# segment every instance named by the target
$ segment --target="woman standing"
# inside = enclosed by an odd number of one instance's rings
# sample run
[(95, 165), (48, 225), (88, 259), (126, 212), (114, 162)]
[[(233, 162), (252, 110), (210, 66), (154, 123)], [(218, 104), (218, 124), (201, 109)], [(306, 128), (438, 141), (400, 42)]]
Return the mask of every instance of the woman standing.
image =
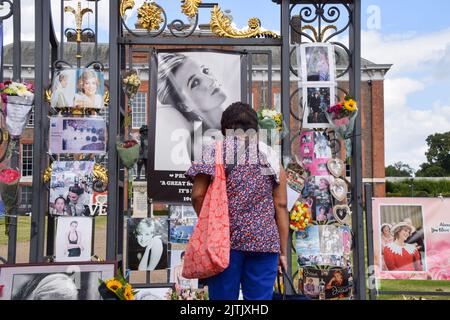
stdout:
[[(247, 134), (243, 136), (228, 135), (223, 142), (223, 157), (228, 171), (226, 182), (230, 223), (230, 264), (224, 271), (217, 275), (207, 279), (210, 300), (238, 300), (241, 284), (244, 300), (272, 300), (273, 288), (277, 273), (282, 267), (287, 271), (287, 247), (289, 223), (288, 219), (286, 179), (285, 174), (279, 163), (271, 161), (270, 150), (263, 153), (257, 138)], [(221, 123), (222, 132), (225, 136), (226, 130), (252, 130), (255, 134), (258, 130), (257, 113), (247, 104), (235, 103), (226, 109), (222, 116)], [(192, 197), (192, 203), (197, 215), (200, 212), (206, 192), (215, 174), (215, 166), (213, 162), (205, 160), (199, 163), (194, 163), (185, 175), (193, 182)], [(215, 151), (213, 147), (204, 149), (203, 159), (215, 159)], [(242, 153), (238, 148), (243, 142), (249, 145)], [(231, 154), (238, 160), (235, 165), (226, 160), (230, 159)]]
[(81, 253), (84, 249), (84, 248), (82, 244), (82, 236), (80, 231), (77, 231), (78, 223), (77, 221), (72, 221), (70, 224), (70, 229), (67, 234), (66, 239), (66, 252), (65, 252), (68, 257), (80, 257)]
[(392, 228), (392, 231), (394, 240), (386, 245), (383, 249), (384, 260), (389, 271), (423, 271), (421, 260), (420, 252), (414, 244), (409, 244), (405, 242), (410, 235), (412, 228), (407, 222), (400, 222)]

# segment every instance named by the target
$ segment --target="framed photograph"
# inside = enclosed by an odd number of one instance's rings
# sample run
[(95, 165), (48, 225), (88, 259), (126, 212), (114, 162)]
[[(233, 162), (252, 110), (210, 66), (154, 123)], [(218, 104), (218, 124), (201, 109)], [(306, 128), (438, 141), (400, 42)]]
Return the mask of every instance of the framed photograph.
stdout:
[(57, 229), (55, 243), (55, 261), (60, 262), (85, 261), (90, 261), (92, 255), (91, 251), (92, 245), (92, 238), (93, 218), (87, 217), (57, 217)]
[(321, 82), (325, 81), (334, 82), (336, 77), (335, 72), (336, 72), (334, 46), (328, 43), (306, 43), (300, 45), (298, 49), (300, 52), (299, 57), (301, 69), (301, 78), (303, 82)]
[(335, 87), (331, 85), (325, 84), (318, 84), (314, 86), (303, 86), (303, 97), (306, 97), (305, 101), (303, 117), (303, 128), (332, 128), (332, 124), (327, 119), (326, 111), (328, 107), (335, 104)]
[(0, 283), (4, 285), (3, 294), (0, 298), (0, 300), (102, 300), (98, 291), (99, 283), (99, 279), (106, 280), (114, 277), (116, 269), (115, 263), (105, 262), (95, 263), (76, 264), (70, 263), (59, 263), (32, 265), (28, 264), (4, 265), (0, 265)]
[(91, 207), (93, 200), (93, 185), (94, 179), (93, 170), (95, 161), (54, 161), (52, 164), (52, 170), (50, 182), (49, 213), (54, 216), (88, 216), (93, 214)]
[(145, 218), (132, 218), (128, 219), (128, 268), (133, 271), (147, 271), (167, 269), (168, 265), (168, 220), (166, 216), (161, 217)]
[(148, 288), (137, 288), (135, 289), (137, 292), (135, 296), (135, 300), (170, 300), (169, 296), (168, 296), (170, 292), (173, 288), (173, 285), (169, 285), (165, 286), (161, 286)]
[(197, 289), (198, 287), (198, 279), (187, 279), (182, 276), (182, 273), (184, 258), (185, 251), (181, 250), (171, 250), (170, 278), (170, 282), (179, 285), (181, 288), (186, 289), (184, 288)]
[[(426, 243), (425, 239), (423, 205), (381, 205), (380, 208), (379, 243), (381, 262), (381, 270), (385, 272), (398, 273), (411, 273), (421, 271), (427, 271), (426, 250)], [(396, 243), (400, 241), (404, 243), (403, 248)]]
[(190, 190), (192, 185), (183, 174), (191, 165), (192, 161), (201, 157), (203, 144), (213, 141), (213, 137), (221, 137), (220, 122), (223, 111), (232, 103), (238, 101), (245, 101), (246, 93), (243, 82), (246, 77), (246, 52), (206, 49), (159, 50), (151, 59), (155, 66), (152, 71), (155, 84), (152, 88), (150, 100), (151, 109), (151, 115), (149, 131), (149, 170), (148, 175), (154, 180), (160, 182), (148, 188), (148, 196), (155, 201), (176, 204), (190, 204)]
[(51, 106), (56, 109), (67, 108), (90, 108), (99, 109), (104, 107), (104, 102), (103, 98), (105, 90), (104, 76), (102, 72), (97, 70), (83, 68), (85, 69), (64, 69), (56, 71), (55, 75), (52, 82), (52, 93)]
[(87, 117), (79, 118), (54, 116), (50, 118), (50, 127), (49, 152), (52, 154), (58, 154), (71, 153), (78, 154), (82, 153), (101, 154), (106, 153), (106, 121), (101, 117)]

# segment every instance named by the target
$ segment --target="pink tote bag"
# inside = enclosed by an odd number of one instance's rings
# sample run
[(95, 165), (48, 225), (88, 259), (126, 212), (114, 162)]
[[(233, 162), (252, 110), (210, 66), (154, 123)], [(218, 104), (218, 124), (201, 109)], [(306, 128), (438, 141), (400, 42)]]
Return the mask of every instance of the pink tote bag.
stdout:
[(217, 142), (216, 146), (215, 169), (215, 177), (207, 190), (198, 220), (198, 221), (185, 252), (182, 276), (188, 279), (204, 279), (218, 274), (228, 267), (230, 255), (230, 237), (229, 222), (228, 201), (226, 189), (226, 178), (222, 155), (222, 142)]

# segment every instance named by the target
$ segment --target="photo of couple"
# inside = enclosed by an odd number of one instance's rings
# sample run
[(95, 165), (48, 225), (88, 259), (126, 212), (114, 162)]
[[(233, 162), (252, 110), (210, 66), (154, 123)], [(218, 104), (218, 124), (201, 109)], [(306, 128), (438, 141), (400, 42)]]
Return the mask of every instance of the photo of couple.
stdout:
[(93, 175), (94, 161), (56, 161), (52, 163), (52, 173), (50, 183), (49, 214), (55, 216), (90, 216), (91, 212), (90, 208), (93, 192), (93, 185), (94, 177)]
[(52, 93), (51, 106), (56, 109), (67, 108), (93, 108), (98, 109), (104, 107), (103, 97), (105, 89), (103, 73), (92, 69), (64, 69), (56, 72), (52, 85)]

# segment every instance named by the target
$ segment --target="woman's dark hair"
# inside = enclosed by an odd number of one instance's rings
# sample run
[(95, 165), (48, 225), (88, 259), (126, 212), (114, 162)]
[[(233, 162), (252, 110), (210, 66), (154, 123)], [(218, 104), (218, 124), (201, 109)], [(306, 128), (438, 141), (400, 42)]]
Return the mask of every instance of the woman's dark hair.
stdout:
[(185, 252), (184, 250), (181, 254), (180, 258), (183, 259), (184, 255), (185, 257)]
[(236, 102), (232, 104), (223, 112), (221, 120), (221, 130), (223, 135), (226, 136), (226, 130), (232, 129), (233, 130), (241, 129), (244, 131), (251, 129), (258, 131), (258, 125), (257, 114), (250, 105), (245, 103), (240, 102)]
[(80, 195), (84, 193), (84, 189), (81, 188), (77, 185), (73, 186), (72, 185), (69, 189), (69, 192), (72, 192), (78, 195)]

